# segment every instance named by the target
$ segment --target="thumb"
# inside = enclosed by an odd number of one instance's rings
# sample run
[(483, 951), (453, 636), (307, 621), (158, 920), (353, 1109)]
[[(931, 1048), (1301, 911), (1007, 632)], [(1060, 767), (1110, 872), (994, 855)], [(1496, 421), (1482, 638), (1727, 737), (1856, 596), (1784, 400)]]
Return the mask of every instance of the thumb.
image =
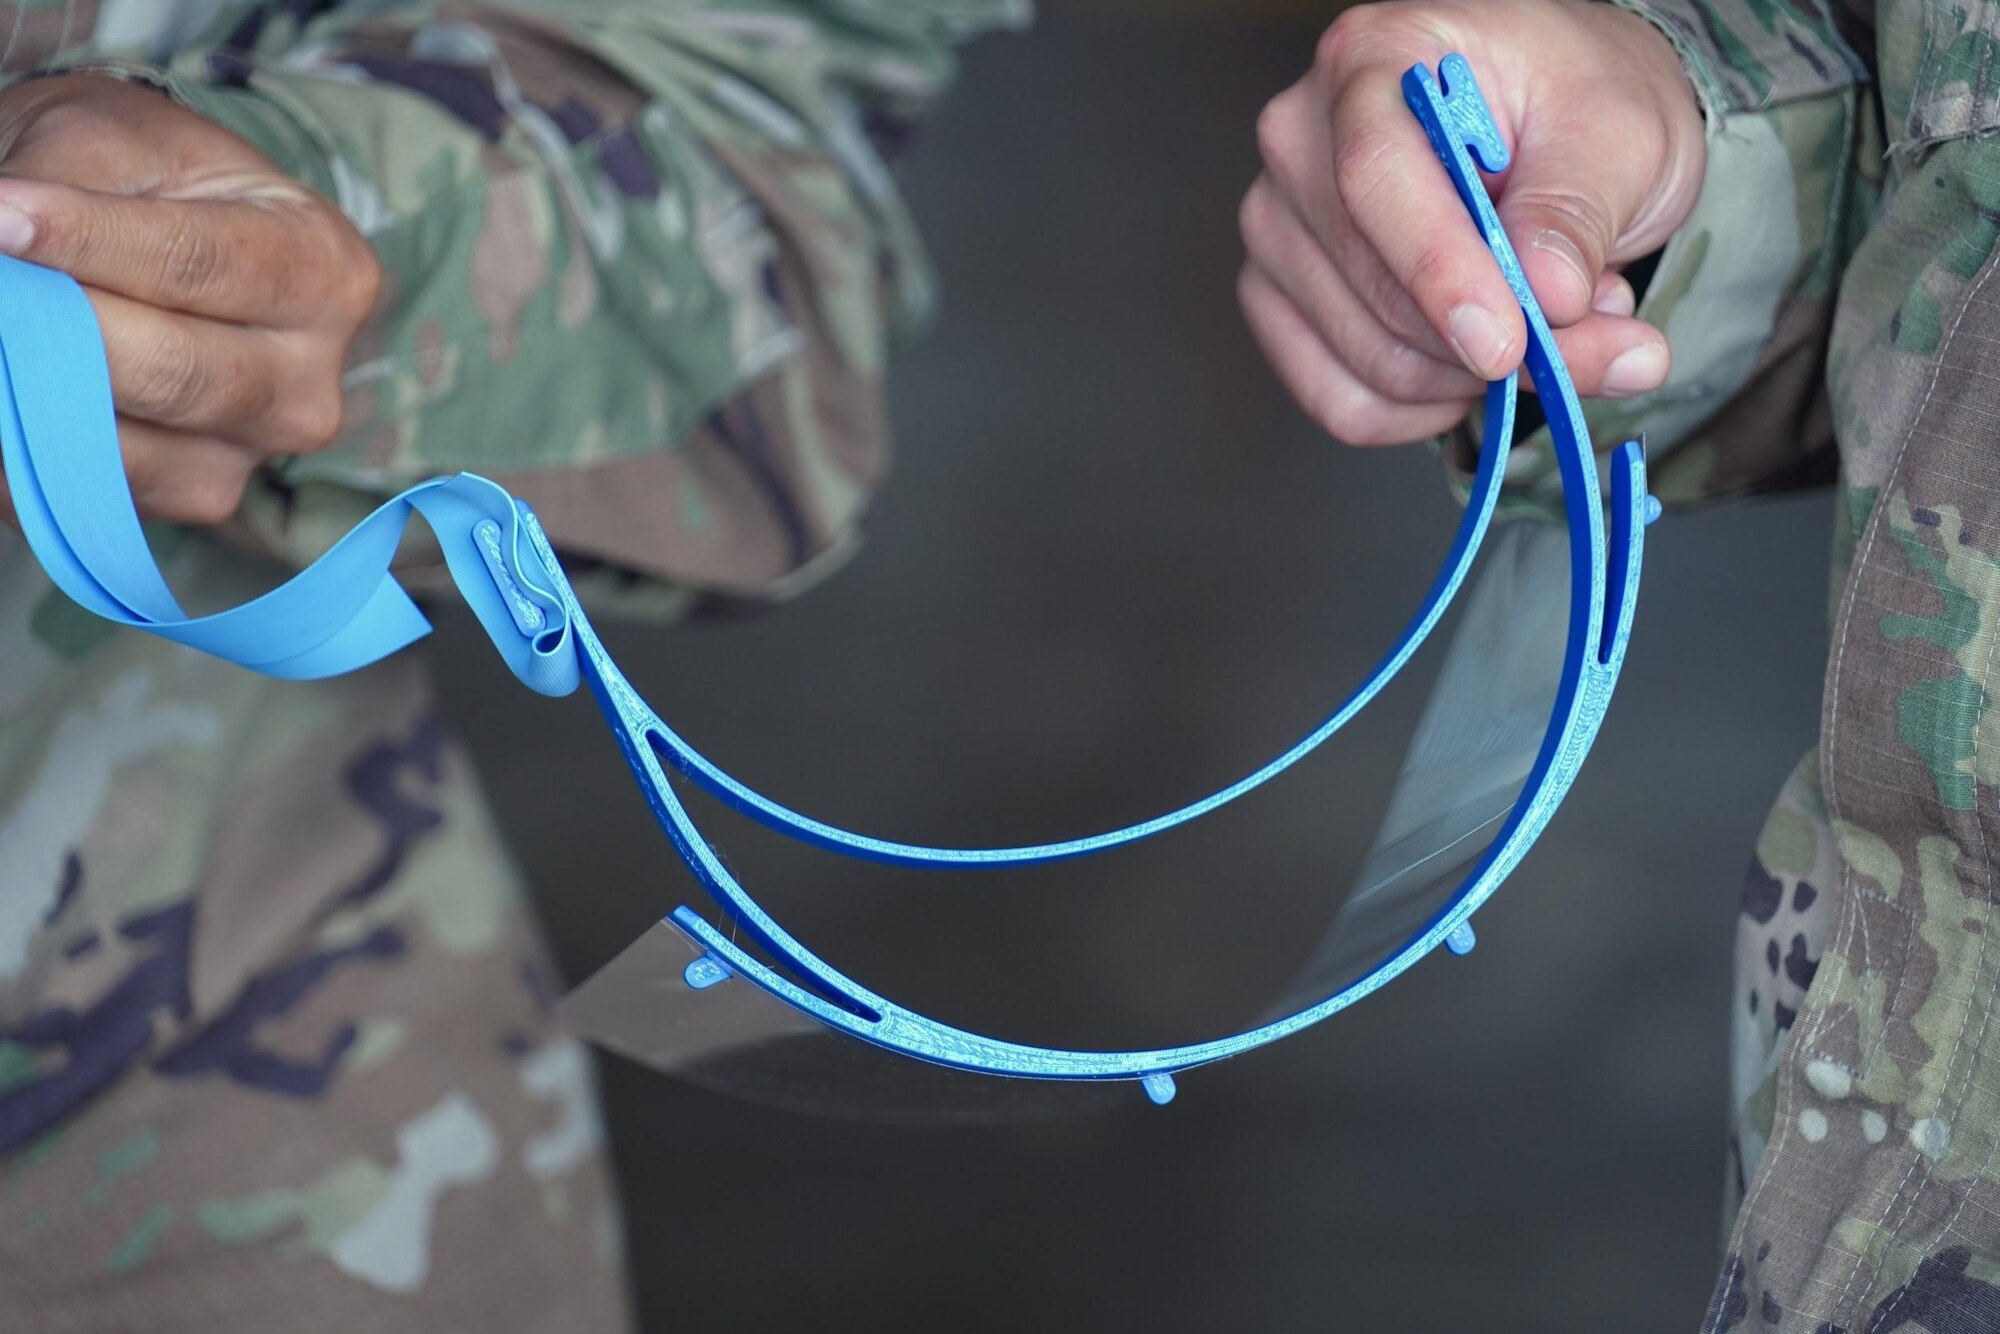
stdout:
[(1589, 315), (1599, 279), (1614, 256), (1626, 223), (1640, 205), (1640, 199), (1624, 200), (1604, 154), (1590, 152), (1588, 135), (1578, 134), (1522, 144), (1503, 185), (1497, 211), (1518, 254), (1530, 286), (1552, 325), (1564, 328)]

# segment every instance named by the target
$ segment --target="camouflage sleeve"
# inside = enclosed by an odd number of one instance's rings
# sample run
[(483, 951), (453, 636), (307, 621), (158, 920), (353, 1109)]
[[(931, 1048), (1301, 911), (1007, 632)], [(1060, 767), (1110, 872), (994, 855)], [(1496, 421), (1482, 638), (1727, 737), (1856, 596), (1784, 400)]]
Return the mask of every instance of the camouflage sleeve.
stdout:
[[(1654, 490), (1669, 505), (1713, 501), (1819, 483), (1832, 476), (1832, 424), (1824, 380), (1834, 294), (1879, 193), (1882, 149), (1873, 81), (1859, 51), (1873, 48), (1852, 0), (1825, 11), (1808, 0), (1614, 0), (1656, 24), (1677, 46), (1704, 107), (1709, 135), (1706, 181), (1694, 212), (1665, 247), (1636, 314), (1666, 331), (1674, 351), (1673, 372), (1661, 390), (1635, 399), (1589, 401), (1585, 412), (1599, 445), (1645, 437)], [(1544, 503), (1557, 485), (1553, 457), (1543, 430), (1524, 440), (1509, 468), (1514, 494)], [(1468, 426), (1446, 444), (1454, 481), (1463, 486), (1478, 446)]]
[(1714, 133), (1720, 133), (1730, 115), (1763, 110), (1779, 104), (1821, 97), (1867, 80), (1867, 70), (1856, 50), (1871, 21), (1863, 0), (1666, 0), (1610, 0), (1650, 21), (1676, 45)]
[(372, 241), (387, 274), (385, 296), (349, 360), (344, 431), (332, 449), (275, 468), (247, 499), (238, 527), (255, 544), (292, 561), (312, 557), (384, 495), (426, 476), (466, 469), (493, 476), (534, 505), (560, 547), (626, 589), (763, 598), (781, 596), (839, 557), (887, 463), (880, 383), (887, 349), (928, 315), (934, 295), (926, 260), (885, 163), (917, 114), (950, 79), (953, 42), (985, 29), (1025, 23), (1029, 0), (514, 0), (507, 3), (265, 0), (231, 5), (197, 32), (146, 51), (121, 48), (106, 27), (50, 60), (142, 78), (250, 140), (291, 173), (334, 199)]

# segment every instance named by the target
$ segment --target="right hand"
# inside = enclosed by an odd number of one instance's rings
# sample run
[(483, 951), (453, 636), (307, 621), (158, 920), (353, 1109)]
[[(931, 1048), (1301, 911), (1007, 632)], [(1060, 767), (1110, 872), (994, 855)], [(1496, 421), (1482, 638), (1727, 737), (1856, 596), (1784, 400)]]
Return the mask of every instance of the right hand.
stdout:
[[(193, 524), (219, 524), (232, 517), (258, 466), (276, 457), (319, 450), (334, 439), (342, 417), (341, 372), (348, 345), (373, 308), (380, 282), (379, 263), (367, 243), (331, 202), (287, 177), (247, 141), (153, 91), (95, 75), (66, 75), (33, 80), (0, 92), (0, 251), (65, 272), (82, 284), (102, 334), (127, 477), (141, 514)], [(13, 517), (4, 486), (0, 485), (0, 519)]]
[(1527, 335), (1521, 309), (1400, 93), (1403, 72), (1456, 51), (1467, 56), (1513, 157), (1510, 170), (1488, 186), (1580, 393), (1619, 398), (1656, 389), (1666, 380), (1670, 352), (1660, 331), (1632, 317), (1636, 297), (1618, 269), (1656, 250), (1687, 217), (1698, 195), (1706, 160), (1701, 108), (1673, 47), (1648, 21), (1599, 0), (1390, 0), (1348, 10), (1325, 32), (1308, 76), (1267, 105), (1257, 124), (1264, 169), (1243, 203), (1241, 225), (1249, 256), (1238, 289), (1249, 325), (1286, 387), (1323, 429), (1352, 444), (1400, 444), (1433, 436), (1460, 421), (1488, 381), (1510, 375), (1522, 362)]

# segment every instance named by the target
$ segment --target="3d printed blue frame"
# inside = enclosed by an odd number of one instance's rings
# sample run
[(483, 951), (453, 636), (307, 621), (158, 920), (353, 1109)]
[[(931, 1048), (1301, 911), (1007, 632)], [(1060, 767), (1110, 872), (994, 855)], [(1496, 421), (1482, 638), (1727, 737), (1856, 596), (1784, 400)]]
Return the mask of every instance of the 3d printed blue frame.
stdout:
[[(513, 672), (537, 692), (559, 696), (588, 680), (663, 828), (710, 895), (772, 962), (761, 961), (686, 906), (667, 918), (699, 951), (680, 983), (696, 991), (738, 978), (831, 1029), (911, 1058), (978, 1073), (1047, 1079), (1140, 1081), (1156, 1103), (1172, 1097), (1175, 1073), (1262, 1046), (1331, 1015), (1381, 986), (1442, 943), (1461, 954), (1473, 946), (1470, 919), (1536, 840), (1573, 782), (1607, 709), (1623, 658), (1636, 603), (1644, 527), (1659, 511), (1646, 492), (1642, 450), (1628, 441), (1611, 457), (1608, 529), (1587, 429), (1568, 372), (1475, 168), (1503, 171), (1508, 153), (1463, 57), (1447, 56), (1434, 77), (1420, 65), (1404, 77), (1404, 93), (1521, 304), (1529, 328), (1527, 366), (1547, 408), (1562, 479), (1570, 544), (1571, 597), (1565, 663), (1550, 721), (1525, 789), (1490, 846), (1435, 921), (1366, 976), (1296, 1013), (1230, 1037), (1144, 1052), (1067, 1050), (1012, 1043), (951, 1027), (906, 1009), (856, 983), (793, 938), (728, 871), (673, 789), (670, 766), (739, 811), (786, 835), (829, 851), (895, 864), (951, 869), (1027, 865), (1095, 853), (1176, 827), (1246, 794), (1309, 754), (1371, 701), (1428, 638), (1464, 582), (1493, 518), (1513, 424), (1518, 384), (1513, 377), (1486, 390), (1482, 455), (1465, 512), (1439, 572), (1396, 645), (1340, 707), (1302, 741), (1238, 782), (1181, 809), (1119, 830), (1056, 843), (988, 849), (927, 848), (849, 832), (797, 813), (740, 783), (677, 735), (627, 683), (589, 623), (534, 515), (494, 483), (469, 474), (420, 484), (380, 507), (310, 567), (270, 594), (216, 616), (187, 618), (148, 553), (121, 467), (102, 347), (86, 300), (68, 277), (13, 261), (1, 262), (0, 447), (24, 533), (52, 579), (85, 608), (274, 676), (306, 678), (338, 674), (379, 659), (426, 633), (428, 624), (388, 569), (411, 512), (421, 513), (436, 533), (455, 581)], [(33, 312), (29, 328), (11, 314)]]

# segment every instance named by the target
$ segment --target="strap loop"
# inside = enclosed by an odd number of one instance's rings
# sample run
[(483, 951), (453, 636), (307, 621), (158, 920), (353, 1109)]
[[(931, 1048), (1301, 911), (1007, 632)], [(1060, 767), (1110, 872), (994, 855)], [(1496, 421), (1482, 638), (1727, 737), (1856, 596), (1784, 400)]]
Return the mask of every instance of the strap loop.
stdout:
[(104, 617), (278, 678), (307, 679), (339, 675), (375, 662), (429, 633), (430, 623), (389, 571), (412, 515), (420, 513), (436, 535), (453, 578), (509, 667), (533, 690), (554, 696), (573, 692), (580, 680), (567, 610), (549, 590), (552, 582), (520, 541), (525, 508), (494, 482), (468, 473), (421, 483), (384, 503), (311, 565), (271, 592), (224, 612), (191, 618), (175, 599), (149, 549), (126, 479), (105, 356), (94, 313), (80, 287), (66, 274), (0, 256), (0, 455), (24, 536), (51, 579), (82, 606)]

